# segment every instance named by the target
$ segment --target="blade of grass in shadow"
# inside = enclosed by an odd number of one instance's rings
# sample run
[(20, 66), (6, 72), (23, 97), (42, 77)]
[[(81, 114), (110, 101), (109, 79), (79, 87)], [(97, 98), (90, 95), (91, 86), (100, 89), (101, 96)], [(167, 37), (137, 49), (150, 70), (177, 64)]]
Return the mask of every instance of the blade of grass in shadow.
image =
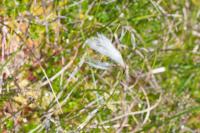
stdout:
[(157, 128), (163, 125), (168, 123), (172, 120), (178, 118), (179, 118), (183, 115), (196, 112), (200, 112), (200, 106), (195, 106), (197, 107), (192, 107), (185, 110), (176, 114), (175, 115), (165, 119), (164, 121), (156, 121), (158, 122), (148, 124), (141, 129), (142, 130), (137, 131), (137, 133), (149, 130), (150, 129), (153, 127), (156, 127)]

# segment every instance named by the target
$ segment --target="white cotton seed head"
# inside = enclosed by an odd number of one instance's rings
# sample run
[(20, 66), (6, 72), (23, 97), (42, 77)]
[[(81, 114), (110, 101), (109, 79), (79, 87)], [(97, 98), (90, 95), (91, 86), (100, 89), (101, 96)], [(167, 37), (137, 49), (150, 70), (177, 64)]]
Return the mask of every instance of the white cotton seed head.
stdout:
[(112, 43), (108, 38), (101, 34), (97, 34), (97, 37), (94, 37), (87, 39), (85, 43), (89, 45), (90, 47), (91, 48), (96, 51), (102, 54), (103, 55), (107, 56), (120, 65), (120, 66), (125, 67), (125, 64), (122, 57), (120, 52), (116, 49)]

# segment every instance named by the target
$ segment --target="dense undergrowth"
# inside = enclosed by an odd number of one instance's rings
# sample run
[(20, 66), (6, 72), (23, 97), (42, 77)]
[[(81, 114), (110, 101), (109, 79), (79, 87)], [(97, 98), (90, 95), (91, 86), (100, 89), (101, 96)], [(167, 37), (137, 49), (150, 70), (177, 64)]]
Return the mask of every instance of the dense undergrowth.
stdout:
[[(1, 59), (0, 70), (1, 74), (0, 83), (0, 132), (116, 132), (200, 132), (200, 81), (200, 47), (200, 2), (197, 0), (29, 0), (1, 0), (0, 9), (0, 17)], [(109, 39), (120, 53), (127, 67), (122, 67), (113, 61), (108, 57), (99, 53), (92, 49), (85, 43), (87, 39), (97, 36), (98, 33), (104, 35)], [(109, 68), (100, 69), (104, 63), (111, 65)]]

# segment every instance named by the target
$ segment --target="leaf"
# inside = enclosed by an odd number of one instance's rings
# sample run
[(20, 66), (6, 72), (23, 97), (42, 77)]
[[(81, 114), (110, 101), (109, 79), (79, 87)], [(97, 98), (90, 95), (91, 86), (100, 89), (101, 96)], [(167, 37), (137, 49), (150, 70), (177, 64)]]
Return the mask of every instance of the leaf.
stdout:
[(87, 39), (85, 43), (89, 45), (90, 47), (91, 48), (96, 51), (102, 54), (103, 55), (107, 56), (117, 63), (124, 68), (125, 66), (125, 64), (122, 57), (120, 52), (116, 49), (110, 40), (102, 34), (97, 34), (97, 37), (93, 37), (89, 39)]
[(86, 63), (95, 68), (105, 70), (109, 69), (111, 66), (112, 65), (106, 62), (101, 62), (96, 60), (90, 59), (86, 62)]

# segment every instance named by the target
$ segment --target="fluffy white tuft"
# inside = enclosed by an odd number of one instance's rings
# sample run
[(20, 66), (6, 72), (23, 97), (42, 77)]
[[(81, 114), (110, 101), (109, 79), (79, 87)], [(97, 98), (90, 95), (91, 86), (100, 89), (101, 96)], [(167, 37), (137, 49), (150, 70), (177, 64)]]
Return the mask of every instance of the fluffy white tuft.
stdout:
[(97, 37), (94, 37), (87, 39), (85, 43), (89, 45), (90, 47), (91, 48), (96, 51), (106, 56), (107, 56), (120, 65), (120, 66), (125, 67), (125, 64), (122, 57), (120, 52), (116, 49), (110, 40), (102, 34), (97, 34)]

